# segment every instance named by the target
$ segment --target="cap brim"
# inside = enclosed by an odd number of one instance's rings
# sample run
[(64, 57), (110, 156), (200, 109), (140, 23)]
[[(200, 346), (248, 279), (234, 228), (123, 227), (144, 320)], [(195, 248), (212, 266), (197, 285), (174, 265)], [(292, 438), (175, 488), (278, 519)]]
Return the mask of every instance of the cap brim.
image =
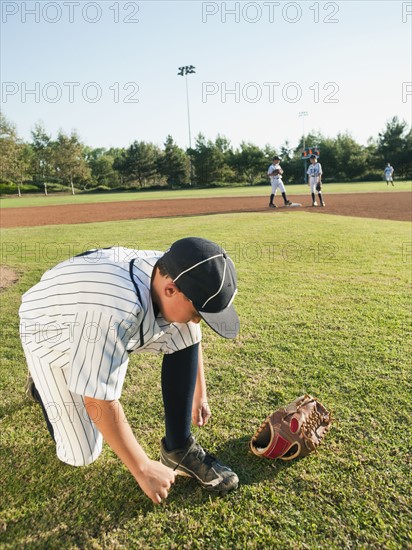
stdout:
[(236, 311), (233, 305), (232, 305), (217, 313), (210, 313), (199, 311), (198, 313), (202, 318), (216, 333), (225, 338), (232, 339), (236, 337), (240, 329), (240, 321)]

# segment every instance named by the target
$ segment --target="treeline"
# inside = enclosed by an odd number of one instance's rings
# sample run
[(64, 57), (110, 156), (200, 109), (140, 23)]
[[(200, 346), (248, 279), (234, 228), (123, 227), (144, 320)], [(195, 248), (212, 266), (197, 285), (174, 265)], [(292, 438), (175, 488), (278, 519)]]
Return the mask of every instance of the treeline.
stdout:
[(346, 132), (331, 138), (315, 133), (308, 133), (294, 148), (287, 142), (277, 150), (268, 144), (263, 149), (249, 142), (243, 142), (235, 149), (226, 137), (220, 135), (213, 141), (200, 134), (195, 138), (195, 147), (185, 150), (179, 147), (169, 134), (162, 148), (152, 143), (136, 140), (128, 148), (92, 148), (82, 143), (75, 131), (70, 134), (60, 131), (54, 140), (41, 123), (36, 124), (31, 133), (31, 142), (26, 142), (19, 138), (15, 125), (0, 113), (0, 150), (1, 162), (0, 185), (3, 193), (19, 193), (41, 189), (46, 193), (67, 188), (74, 194), (76, 190), (87, 191), (162, 187), (177, 188), (187, 186), (255, 185), (267, 182), (266, 172), (274, 153), (281, 158), (287, 184), (302, 183), (304, 176), (304, 164), (301, 158), (303, 147), (316, 146), (320, 149), (320, 161), (324, 168), (324, 182), (374, 180), (380, 179), (387, 161), (393, 165), (397, 178), (412, 178), (412, 168), (409, 155), (412, 148), (412, 131), (405, 122), (394, 116), (376, 138), (370, 138), (366, 146), (360, 145)]

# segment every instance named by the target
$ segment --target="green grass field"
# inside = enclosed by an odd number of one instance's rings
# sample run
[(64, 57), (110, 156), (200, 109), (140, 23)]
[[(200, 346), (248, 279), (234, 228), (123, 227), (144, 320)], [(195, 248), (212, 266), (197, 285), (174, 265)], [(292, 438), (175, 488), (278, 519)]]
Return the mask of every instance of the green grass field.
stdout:
[[(135, 191), (118, 193), (80, 194), (73, 196), (68, 193), (64, 195), (60, 194), (46, 196), (42, 195), (32, 195), (19, 197), (5, 197), (0, 199), (0, 208), (8, 208), (28, 206), (37, 206), (71, 204), (77, 204), (124, 201), (173, 199), (186, 198), (224, 197), (233, 196), (267, 196), (270, 191), (269, 186), (254, 186), (230, 187), (207, 189), (197, 189), (150, 191), (139, 192)], [(363, 183), (347, 183), (325, 184), (325, 193), (381, 192), (389, 192), (385, 182), (365, 182)], [(287, 185), (288, 194), (309, 194), (308, 185)], [(412, 190), (412, 181), (395, 182), (396, 187), (388, 189), (391, 192)]]
[[(410, 548), (412, 544), (411, 475), (411, 268), (412, 248), (410, 223), (295, 212), (294, 216), (247, 213), (186, 218), (130, 221), (69, 226), (9, 229), (2, 232), (2, 263), (18, 269), (20, 281), (2, 294), (1, 433), (1, 548), (154, 548), (273, 549)], [(21, 295), (52, 265), (90, 246), (118, 245), (163, 249), (175, 239), (192, 234), (218, 241), (228, 250), (238, 267), (239, 293), (236, 302), (242, 325), (240, 337), (228, 342), (204, 328), (206, 371), (213, 418), (207, 427), (193, 430), (202, 444), (229, 464), (239, 474), (241, 488), (223, 498), (211, 497), (191, 480), (179, 477), (165, 505), (153, 506), (107, 445), (97, 463), (79, 470), (58, 462), (38, 406), (24, 399), (26, 368), (18, 334), (18, 309)], [(267, 414), (305, 392), (312, 393), (332, 409), (336, 422), (317, 454), (289, 463), (260, 459), (248, 452), (248, 440)], [(159, 356), (132, 356), (121, 400), (137, 437), (152, 459), (159, 456), (159, 441), (163, 434)]]

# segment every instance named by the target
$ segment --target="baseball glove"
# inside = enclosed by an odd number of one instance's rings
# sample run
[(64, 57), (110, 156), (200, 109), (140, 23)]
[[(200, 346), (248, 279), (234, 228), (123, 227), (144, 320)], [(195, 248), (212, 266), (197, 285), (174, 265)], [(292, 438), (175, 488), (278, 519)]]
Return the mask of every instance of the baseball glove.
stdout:
[(283, 408), (276, 411), (265, 419), (252, 438), (250, 444), (251, 451), (256, 455), (274, 459), (291, 460), (295, 458), (306, 456), (317, 449), (322, 439), (331, 426), (332, 421), (331, 414), (317, 399), (309, 395), (305, 394)]
[(278, 169), (276, 169), (273, 171), (273, 175), (276, 176), (280, 175), (281, 173), (282, 172)]
[(316, 191), (320, 192), (322, 188), (322, 183), (320, 182), (319, 181), (316, 185)]

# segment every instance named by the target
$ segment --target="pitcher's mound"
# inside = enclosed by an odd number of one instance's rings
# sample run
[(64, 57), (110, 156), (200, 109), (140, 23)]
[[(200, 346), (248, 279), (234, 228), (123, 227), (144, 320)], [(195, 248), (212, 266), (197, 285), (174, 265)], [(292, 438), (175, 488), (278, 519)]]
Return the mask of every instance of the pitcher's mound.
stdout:
[(0, 291), (2, 291), (13, 284), (18, 280), (18, 276), (16, 272), (12, 269), (6, 266), (2, 265), (0, 265)]

